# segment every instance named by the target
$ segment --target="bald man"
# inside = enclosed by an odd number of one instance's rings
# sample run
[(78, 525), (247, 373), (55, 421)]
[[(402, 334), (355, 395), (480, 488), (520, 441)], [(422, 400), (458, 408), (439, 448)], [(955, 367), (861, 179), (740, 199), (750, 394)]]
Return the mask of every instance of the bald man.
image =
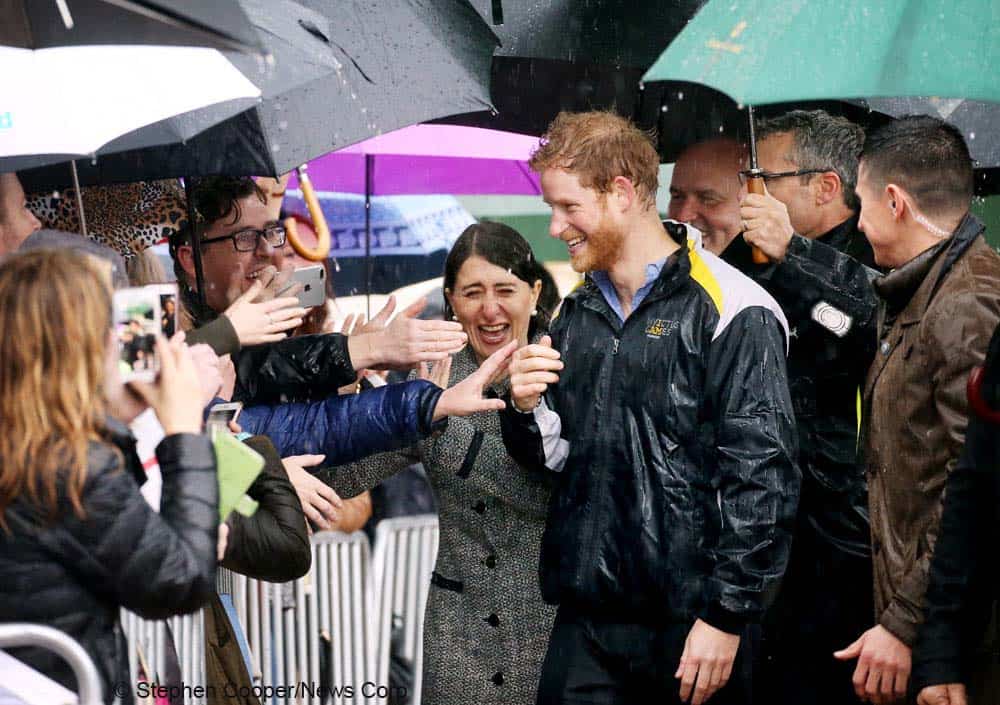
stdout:
[[(857, 460), (857, 392), (871, 359), (874, 344), (875, 298), (870, 282), (871, 249), (857, 230), (856, 201), (853, 191), (861, 142), (860, 129), (844, 120), (823, 115), (797, 113), (791, 118), (765, 125), (757, 151), (769, 195), (748, 195), (740, 171), (746, 168), (746, 149), (733, 139), (720, 138), (693, 145), (680, 156), (673, 170), (669, 216), (704, 230), (706, 247), (762, 285), (780, 304), (792, 328), (787, 368), (799, 439), (799, 462), (803, 474), (801, 499), (790, 561), (781, 592), (765, 623), (764, 655), (754, 681), (765, 702), (838, 704), (857, 702), (850, 684), (850, 669), (831, 657), (843, 638), (855, 639), (852, 630), (869, 623), (873, 612), (871, 595), (870, 530), (867, 517), (867, 490), (862, 467)], [(749, 240), (767, 251), (773, 260), (765, 265), (753, 264)]]
[(41, 228), (40, 221), (27, 209), (25, 194), (16, 173), (0, 173), (0, 257), (18, 249), (27, 237)]

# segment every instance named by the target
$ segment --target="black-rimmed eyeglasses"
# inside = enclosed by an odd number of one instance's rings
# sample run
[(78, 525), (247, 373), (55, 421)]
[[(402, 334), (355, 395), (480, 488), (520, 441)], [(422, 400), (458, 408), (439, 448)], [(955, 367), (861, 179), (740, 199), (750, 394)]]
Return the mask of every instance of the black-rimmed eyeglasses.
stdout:
[(782, 172), (775, 172), (744, 170), (739, 172), (740, 181), (745, 184), (747, 178), (752, 176), (762, 178), (765, 182), (776, 179), (783, 178), (809, 175), (835, 171), (826, 167), (821, 169), (805, 169)]
[(262, 229), (249, 228), (224, 236), (200, 240), (203, 245), (226, 240), (232, 240), (235, 250), (243, 252), (253, 251), (257, 249), (261, 237), (274, 249), (283, 247), (286, 241), (286, 231), (283, 225), (278, 224)]

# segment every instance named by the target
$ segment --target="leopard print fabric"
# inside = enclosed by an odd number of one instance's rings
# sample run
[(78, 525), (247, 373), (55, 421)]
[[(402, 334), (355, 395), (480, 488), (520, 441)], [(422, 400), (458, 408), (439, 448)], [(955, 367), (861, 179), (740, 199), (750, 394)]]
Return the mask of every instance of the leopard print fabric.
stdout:
[[(187, 214), (183, 191), (175, 180), (83, 187), (83, 202), (89, 236), (128, 257), (165, 240), (187, 223)], [(74, 189), (66, 189), (58, 192), (36, 193), (27, 195), (27, 205), (44, 227), (71, 232), (80, 232), (80, 226)]]

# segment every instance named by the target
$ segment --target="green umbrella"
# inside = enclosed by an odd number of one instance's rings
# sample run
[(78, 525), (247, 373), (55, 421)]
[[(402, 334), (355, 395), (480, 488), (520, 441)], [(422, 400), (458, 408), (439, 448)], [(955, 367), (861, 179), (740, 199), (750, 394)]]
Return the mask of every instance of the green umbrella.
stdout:
[(1000, 4), (995, 0), (866, 0), (710, 0), (645, 73), (643, 81), (681, 80), (704, 84), (720, 90), (741, 104), (762, 104), (807, 100), (907, 96), (935, 96), (1000, 102), (1000, 85), (995, 68), (1000, 65)]

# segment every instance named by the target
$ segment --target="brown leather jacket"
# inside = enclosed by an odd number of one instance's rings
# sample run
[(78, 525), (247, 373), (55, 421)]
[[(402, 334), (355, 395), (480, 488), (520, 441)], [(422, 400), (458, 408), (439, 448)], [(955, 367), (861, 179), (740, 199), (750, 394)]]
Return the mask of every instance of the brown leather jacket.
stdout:
[(879, 623), (911, 647), (924, 614), (929, 565), (938, 530), (946, 478), (956, 464), (963, 444), (968, 415), (965, 384), (973, 366), (982, 365), (992, 332), (1000, 319), (1000, 256), (982, 239), (983, 224), (968, 214), (950, 239), (875, 282), (882, 304), (879, 345), (865, 386), (864, 446), (868, 476), (876, 614)]

